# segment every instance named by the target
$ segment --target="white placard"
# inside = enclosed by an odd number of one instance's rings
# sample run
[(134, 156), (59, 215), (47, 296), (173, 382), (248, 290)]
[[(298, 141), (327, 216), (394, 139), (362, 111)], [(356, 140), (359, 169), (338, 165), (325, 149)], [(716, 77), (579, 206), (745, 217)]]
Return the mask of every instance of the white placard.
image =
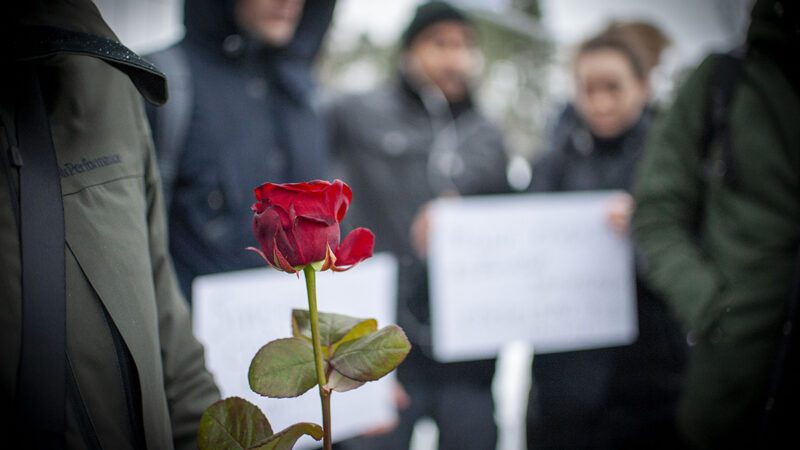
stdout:
[[(291, 310), (295, 308), (308, 309), (305, 284), (302, 273), (299, 277), (266, 268), (200, 277), (193, 284), (193, 314), (195, 334), (205, 346), (207, 367), (213, 374), (223, 397), (240, 396), (258, 405), (267, 416), (276, 432), (298, 422), (322, 423), (319, 395), (316, 387), (298, 398), (272, 399), (259, 396), (250, 390), (247, 378), (249, 364), (258, 349), (270, 341), (291, 336)], [(321, 312), (331, 312), (366, 318), (377, 318), (380, 328), (394, 322), (396, 294), (397, 264), (393, 257), (381, 253), (345, 273), (322, 272), (317, 274), (318, 307)], [(395, 420), (397, 416), (392, 398), (393, 373), (379, 381), (368, 383), (358, 389), (343, 393), (334, 393), (332, 397), (332, 434), (335, 441), (353, 437), (373, 428)], [(318, 448), (322, 445), (305, 436), (297, 445), (297, 449)]]
[(637, 335), (633, 258), (630, 240), (609, 229), (605, 211), (613, 192), (534, 194), (446, 199), (438, 200), (432, 207), (429, 263), (433, 344), (434, 354), (440, 361), (457, 361), (493, 357), (508, 342), (522, 340), (532, 344), (537, 354), (623, 345), (633, 342)]

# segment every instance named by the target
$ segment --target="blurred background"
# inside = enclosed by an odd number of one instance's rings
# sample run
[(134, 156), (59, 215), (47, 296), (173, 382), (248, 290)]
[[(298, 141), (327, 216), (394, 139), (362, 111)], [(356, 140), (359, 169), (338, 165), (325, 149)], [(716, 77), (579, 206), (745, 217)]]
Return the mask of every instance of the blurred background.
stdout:
[[(481, 51), (481, 72), (476, 81), (477, 102), (484, 112), (503, 129), (512, 158), (508, 178), (516, 189), (523, 190), (530, 180), (530, 163), (541, 153), (548, 123), (572, 96), (570, 61), (574, 47), (585, 38), (600, 31), (611, 21), (644, 20), (660, 27), (673, 43), (665, 52), (652, 80), (656, 102), (668, 104), (673, 87), (709, 52), (729, 50), (743, 42), (751, 0), (552, 0), (450, 0), (468, 11), (477, 24)], [(323, 98), (346, 92), (363, 91), (375, 87), (393, 71), (398, 39), (420, 0), (339, 0), (333, 24), (317, 67)], [(178, 41), (183, 35), (182, 0), (95, 0), (106, 19), (124, 43), (135, 51), (144, 54), (164, 48)], [(530, 351), (525, 344), (512, 344), (500, 355), (494, 389), (500, 435), (499, 449), (508, 450), (524, 448), (525, 410), (530, 379)], [(418, 426), (413, 446), (415, 450), (431, 450), (436, 434), (435, 424), (428, 422)]]
[[(725, 51), (737, 45), (743, 40), (751, 0), (674, 0), (667, 3), (653, 0), (452, 0), (469, 12), (478, 25), (482, 55), (482, 67), (476, 88), (478, 104), (487, 115), (504, 130), (509, 149), (513, 155), (509, 178), (515, 188), (523, 189), (529, 180), (528, 161), (534, 160), (542, 149), (541, 142), (548, 122), (570, 97), (571, 87), (569, 64), (573, 49), (581, 40), (599, 31), (613, 20), (644, 20), (659, 26), (672, 41), (653, 75), (655, 99), (667, 102), (673, 85), (706, 54), (713, 51)], [(343, 92), (364, 91), (376, 86), (392, 72), (399, 37), (420, 0), (339, 0), (334, 18), (321, 59), (317, 66), (323, 97)], [(164, 48), (178, 41), (183, 35), (182, 14), (183, 0), (95, 0), (103, 15), (125, 44), (141, 55)]]

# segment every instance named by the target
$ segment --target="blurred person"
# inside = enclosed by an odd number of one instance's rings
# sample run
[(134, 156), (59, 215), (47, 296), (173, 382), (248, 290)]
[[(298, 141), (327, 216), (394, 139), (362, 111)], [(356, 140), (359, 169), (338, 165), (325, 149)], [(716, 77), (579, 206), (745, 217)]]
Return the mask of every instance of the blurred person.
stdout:
[(166, 100), (165, 78), (158, 70), (122, 45), (90, 0), (63, 2), (31, 0), (3, 3), (0, 7), (0, 56), (2, 63), (0, 94), (0, 308), (0, 428), (6, 448), (49, 449), (196, 449), (200, 414), (220, 396), (206, 367), (202, 347), (192, 334), (189, 311), (176, 282), (168, 250), (163, 201), (153, 147), (141, 97), (158, 104)]
[[(636, 292), (639, 333), (637, 340), (629, 346), (537, 355), (532, 365), (533, 381), (528, 407), (527, 440), (529, 449), (569, 448), (574, 449), (672, 448), (674, 441), (674, 409), (680, 387), (685, 345), (674, 321), (669, 315), (663, 302), (652, 294), (645, 284), (637, 279)], [(537, 192), (612, 190), (629, 191), (654, 114), (650, 101), (649, 73), (658, 57), (642, 50), (627, 24), (615, 24), (579, 45), (573, 63), (576, 98), (560, 116), (546, 154), (534, 166), (530, 191)], [(609, 227), (626, 236), (634, 204), (629, 194), (623, 193), (612, 199), (606, 209)]]
[(680, 432), (693, 447), (705, 449), (740, 448), (798, 448), (800, 438), (796, 425), (798, 397), (796, 318), (800, 292), (800, 133), (797, 123), (800, 112), (800, 9), (795, 1), (758, 0), (753, 8), (744, 54), (709, 56), (689, 77), (678, 92), (674, 104), (656, 128), (647, 146), (635, 192), (638, 207), (632, 225), (647, 264), (646, 275), (652, 286), (660, 292), (679, 319), (690, 346), (685, 389), (679, 401), (678, 422)]
[(399, 260), (398, 320), (415, 347), (398, 370), (397, 377), (403, 388), (398, 387), (399, 422), (390, 433), (347, 443), (345, 448), (386, 449), (408, 449), (414, 425), (422, 417), (431, 417), (439, 427), (439, 449), (495, 449), (497, 438), (491, 386), (496, 360), (443, 364), (432, 358), (426, 258), (427, 203), (440, 196), (467, 195), (507, 192), (509, 188), (505, 176), (507, 157), (501, 132), (478, 111), (472, 101), (469, 82), (476, 69), (475, 31), (471, 22), (457, 9), (444, 2), (431, 2), (420, 5), (403, 35), (397, 76), (384, 85), (368, 93), (344, 97), (333, 104), (327, 113), (334, 153), (341, 161), (347, 181), (359, 195), (352, 203), (352, 221), (370, 227), (376, 234), (376, 250), (392, 252)]
[(650, 77), (654, 69), (660, 64), (663, 51), (669, 47), (671, 42), (668, 36), (658, 27), (648, 22), (640, 21), (626, 21), (624, 22), (613, 22), (606, 28), (605, 32), (616, 35), (635, 46), (644, 74), (644, 78), (650, 82)]
[(186, 0), (184, 10), (185, 38), (174, 46), (149, 57), (164, 70), (170, 82), (171, 100), (165, 108), (149, 110), (164, 187), (171, 239), (170, 247), (183, 293), (191, 300), (191, 281), (199, 275), (263, 266), (263, 260), (244, 249), (252, 243), (252, 189), (266, 181), (280, 183), (325, 178), (327, 146), (321, 119), (315, 111), (314, 82), (310, 71), (332, 17), (334, 0)]

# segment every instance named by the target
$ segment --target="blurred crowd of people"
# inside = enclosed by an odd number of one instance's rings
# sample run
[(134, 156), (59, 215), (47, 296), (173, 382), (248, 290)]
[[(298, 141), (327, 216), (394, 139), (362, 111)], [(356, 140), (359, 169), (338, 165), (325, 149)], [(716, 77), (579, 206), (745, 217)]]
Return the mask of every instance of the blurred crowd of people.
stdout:
[[(67, 2), (32, 1), (3, 7), (3, 70), (0, 97), (0, 178), (0, 281), (1, 391), (4, 434), (31, 443), (30, 448), (194, 448), (200, 413), (219, 396), (190, 328), (191, 286), (196, 276), (263, 266), (263, 260), (241, 250), (252, 244), (252, 189), (265, 181), (286, 183), (339, 176), (355, 190), (350, 221), (376, 232), (376, 250), (394, 254), (399, 262), (397, 317), (414, 348), (398, 371), (395, 395), (399, 421), (336, 445), (341, 449), (408, 449), (415, 424), (425, 416), (437, 423), (440, 450), (496, 448), (498, 435), (491, 387), (496, 360), (438, 363), (432, 353), (427, 258), (430, 201), (443, 197), (513, 193), (507, 179), (509, 156), (501, 127), (489, 120), (473, 100), (480, 36), (468, 14), (447, 2), (430, 1), (418, 6), (399, 41), (392, 75), (377, 88), (319, 103), (313, 68), (334, 13), (335, 0), (185, 0), (185, 37), (172, 47), (141, 58), (121, 45), (90, 0)], [(638, 339), (628, 346), (537, 355), (533, 364), (526, 437), (529, 449), (788, 448), (800, 442), (791, 420), (797, 410), (797, 343), (793, 327), (800, 301), (800, 89), (800, 7), (788, 0), (757, 0), (745, 42), (728, 53), (707, 56), (664, 106), (652, 101), (651, 75), (671, 40), (657, 26), (641, 21), (614, 22), (576, 47), (570, 65), (575, 95), (560, 111), (535, 161), (528, 193), (613, 190), (622, 192), (606, 205), (608, 227), (634, 241)]]

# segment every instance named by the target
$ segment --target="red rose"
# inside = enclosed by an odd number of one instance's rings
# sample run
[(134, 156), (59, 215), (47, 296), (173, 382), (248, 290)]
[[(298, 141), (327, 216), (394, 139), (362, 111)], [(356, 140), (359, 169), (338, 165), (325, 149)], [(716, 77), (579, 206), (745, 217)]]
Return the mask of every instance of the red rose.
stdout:
[(347, 270), (372, 255), (374, 243), (374, 234), (366, 228), (356, 228), (340, 243), (340, 222), (344, 218), (352, 197), (352, 190), (339, 179), (332, 182), (317, 180), (305, 183), (283, 184), (265, 183), (255, 189), (256, 202), (251, 208), (254, 213), (253, 231), (262, 249), (248, 248), (259, 253), (269, 265), (279, 270), (293, 273), (312, 263), (320, 264), (319, 270), (331, 269), (337, 271)]

